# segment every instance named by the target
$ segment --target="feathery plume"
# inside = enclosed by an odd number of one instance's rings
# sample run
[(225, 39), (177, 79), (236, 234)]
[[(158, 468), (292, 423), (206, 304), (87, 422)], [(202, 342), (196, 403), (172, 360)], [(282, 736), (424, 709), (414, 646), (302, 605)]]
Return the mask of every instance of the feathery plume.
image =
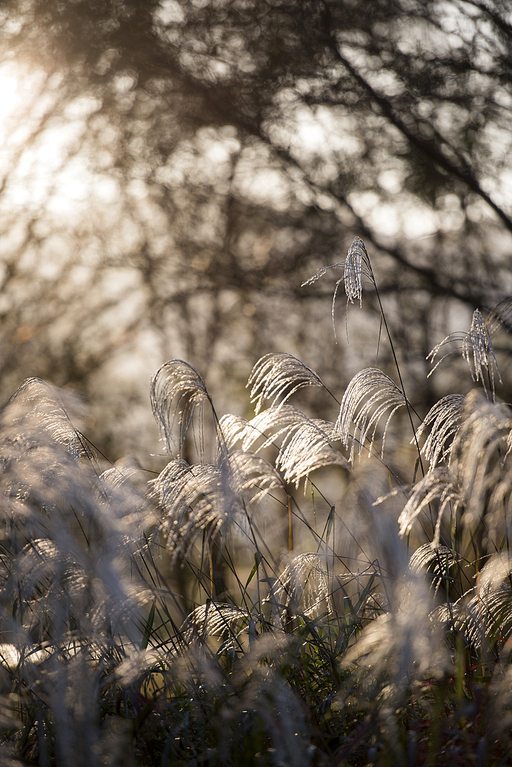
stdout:
[(194, 367), (178, 358), (165, 363), (152, 377), (150, 387), (150, 397), (153, 414), (160, 428), (161, 434), (169, 454), (172, 454), (173, 432), (174, 424), (177, 418), (179, 428), (178, 457), (182, 455), (187, 432), (191, 424), (194, 414), (197, 408), (199, 417), (199, 452), (202, 457), (204, 453), (203, 424), (203, 407), (205, 400), (211, 401), (204, 380)]
[(191, 643), (195, 637), (203, 642), (209, 637), (223, 637), (223, 650), (242, 650), (241, 636), (252, 631), (254, 636), (256, 635), (255, 624), (259, 623), (258, 616), (252, 614), (246, 609), (230, 604), (214, 601), (210, 601), (205, 604), (200, 605), (189, 614), (181, 628), (180, 633), (185, 644)]
[[(379, 421), (386, 412), (390, 410), (386, 422), (383, 433), (381, 455), (383, 455), (386, 436), (389, 423), (396, 410), (406, 404), (406, 399), (402, 390), (384, 373), (378, 369), (368, 368), (355, 375), (349, 383), (342, 400), (336, 425), (336, 429), (345, 448), (350, 448), (350, 463), (354, 461), (355, 444), (359, 444), (358, 453), (360, 457), (365, 441), (369, 441), (369, 455), (373, 446)], [(356, 431), (351, 434), (351, 427), (355, 427)]]
[(164, 510), (165, 515), (162, 521), (162, 528), (167, 537), (168, 547), (173, 556), (181, 552), (186, 553), (190, 551), (197, 535), (206, 531), (211, 538), (235, 514), (241, 512), (240, 500), (232, 490), (230, 483), (229, 468), (223, 463), (218, 466), (202, 464), (189, 466), (182, 458), (170, 462), (155, 480), (150, 482), (152, 496)]
[(221, 415), (219, 422), (219, 431), (222, 433), (226, 449), (231, 450), (236, 444), (236, 443), (243, 440), (249, 423), (245, 418), (239, 415), (230, 414)]
[(282, 404), (275, 408), (268, 408), (257, 415), (249, 421), (239, 417), (225, 416), (220, 419), (220, 427), (225, 435), (226, 441), (230, 448), (240, 441), (243, 452), (253, 450), (259, 440), (263, 440), (254, 451), (258, 453), (272, 445), (278, 449), (280, 439), (288, 437), (292, 433), (305, 421), (309, 420), (305, 414), (295, 407), (287, 404)]
[(307, 478), (312, 471), (328, 465), (338, 465), (350, 470), (350, 464), (340, 451), (334, 448), (331, 443), (340, 439), (334, 423), (317, 419), (304, 419), (294, 430), (290, 430), (283, 441), (280, 451), (276, 460), (276, 468), (282, 472), (285, 482), (294, 484), (297, 489), (302, 478)]
[(435, 594), (437, 594), (442, 585), (446, 583), (451, 577), (449, 569), (462, 560), (454, 550), (443, 545), (436, 545), (432, 542), (427, 542), (414, 551), (410, 558), (409, 567), (412, 572), (428, 572), (432, 580), (432, 588)]
[(248, 493), (252, 502), (259, 502), (268, 492), (285, 487), (283, 481), (277, 469), (263, 457), (250, 452), (234, 451), (229, 454), (229, 460), (235, 492), (241, 495)]
[(82, 456), (89, 456), (90, 452), (87, 448), (81, 434), (74, 425), (73, 421), (81, 423), (85, 415), (83, 405), (79, 401), (77, 396), (63, 390), (59, 390), (51, 386), (41, 379), (33, 377), (24, 381), (9, 399), (2, 409), (2, 420), (14, 426), (17, 431), (18, 440), (23, 435), (27, 436), (29, 431), (33, 434), (40, 434), (43, 430), (56, 442), (66, 447), (69, 453), (76, 459)]
[(280, 399), (282, 406), (293, 394), (301, 388), (309, 386), (322, 387), (323, 383), (316, 373), (299, 360), (290, 354), (280, 353), (270, 353), (261, 358), (254, 366), (248, 380), (247, 387), (252, 387), (250, 394), (251, 402), (255, 403), (255, 415), (261, 411), (263, 400), (267, 399), (272, 400), (271, 404), (274, 408)]
[(431, 408), (420, 425), (411, 443), (418, 443), (425, 430), (430, 427), (430, 431), (421, 451), (429, 462), (429, 471), (433, 470), (439, 462), (445, 462), (450, 460), (453, 439), (457, 432), (462, 418), (462, 412), (465, 400), (464, 395), (452, 394), (444, 397)]
[(432, 545), (438, 546), (439, 542), (441, 522), (446, 509), (450, 508), (453, 516), (464, 503), (463, 491), (458, 484), (454, 483), (448, 469), (444, 467), (438, 467), (427, 474), (414, 485), (411, 495), (398, 519), (399, 529), (399, 535), (404, 536), (410, 532), (414, 521), (422, 511), (434, 501), (438, 501), (438, 511)]
[(485, 320), (478, 309), (473, 312), (471, 325), (469, 331), (452, 333), (447, 336), (430, 351), (427, 358), (434, 366), (429, 373), (428, 377), (434, 372), (443, 360), (453, 352), (449, 351), (445, 354), (434, 364), (442, 348), (453, 342), (459, 342), (463, 359), (467, 362), (472, 378), (476, 382), (481, 381), (486, 397), (488, 393), (485, 379), (484, 370), (487, 374), (489, 379), (492, 398), (493, 402), (495, 398), (495, 370), (500, 384), (502, 381), (492, 343), (490, 330), (494, 327), (494, 319), (489, 322)]
[[(488, 400), (480, 390), (473, 390), (466, 396), (461, 422), (453, 443), (451, 453), (452, 471), (464, 493), (465, 499), (465, 508), (462, 520), (463, 524), (474, 529), (481, 521), (485, 515), (490, 553), (502, 534), (506, 536), (512, 519), (512, 457), (508, 450), (510, 434), (512, 430), (512, 412), (507, 405), (494, 403)], [(498, 538), (490, 537), (491, 530), (494, 530)]]
[(363, 284), (363, 278), (367, 279), (374, 285), (374, 278), (368, 254), (366, 248), (362, 239), (356, 236), (349, 250), (345, 261), (344, 276), (344, 285), (347, 301), (354, 302), (354, 299), (359, 301), (360, 307), (362, 306)]
[(315, 275), (303, 283), (302, 287), (313, 284), (329, 270), (335, 268), (343, 268), (344, 274), (336, 283), (333, 295), (331, 313), (333, 329), (336, 337), (335, 318), (335, 304), (341, 282), (343, 282), (347, 301), (347, 311), (349, 302), (359, 301), (360, 308), (362, 306), (363, 286), (363, 277), (375, 286), (375, 280), (367, 251), (363, 241), (360, 237), (356, 236), (351, 245), (345, 260), (327, 267), (320, 268)]
[(506, 642), (512, 633), (512, 588), (511, 584), (512, 566), (509, 553), (504, 552), (492, 556), (479, 573), (475, 576), (477, 580), (477, 584), (453, 605), (452, 611), (455, 627), (463, 633), (468, 643), (477, 648), (481, 649), (485, 640)]
[(392, 609), (376, 618), (364, 628), (360, 638), (348, 652), (341, 665), (345, 668), (352, 664), (357, 664), (373, 681), (379, 674), (389, 679), (389, 683), (382, 692), (383, 696), (396, 704), (401, 697), (404, 689), (413, 678), (422, 678), (426, 673), (438, 676), (445, 670), (447, 658), (439, 631), (440, 621), (433, 621), (432, 600), (420, 576), (413, 577), (412, 572), (407, 579), (398, 581), (393, 587)]
[(318, 554), (306, 553), (294, 557), (287, 565), (275, 584), (269, 597), (269, 601), (276, 606), (280, 612), (283, 622), (288, 614), (296, 615), (301, 614), (311, 617), (317, 617), (325, 613), (329, 614), (333, 613), (333, 606), (329, 573), (322, 565), (322, 559)]

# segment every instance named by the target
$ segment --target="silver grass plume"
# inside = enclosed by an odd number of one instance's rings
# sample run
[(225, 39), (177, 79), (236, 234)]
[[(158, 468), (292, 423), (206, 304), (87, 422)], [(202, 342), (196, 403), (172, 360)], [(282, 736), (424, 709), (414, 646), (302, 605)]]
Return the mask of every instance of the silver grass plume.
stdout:
[(426, 571), (432, 564), (436, 574), (443, 575), (443, 565), (439, 565), (440, 558), (451, 566), (460, 559), (453, 550), (443, 545), (435, 545), (431, 542), (427, 542), (416, 549), (411, 556), (409, 562), (410, 569), (415, 572)]
[(283, 480), (276, 468), (263, 457), (250, 452), (234, 451), (229, 454), (229, 459), (232, 475), (232, 480), (235, 492), (241, 496), (247, 495), (251, 502), (258, 502), (267, 494), (272, 491), (284, 488)]
[(333, 295), (331, 313), (334, 332), (336, 337), (335, 320), (335, 305), (340, 283), (344, 282), (344, 288), (347, 299), (347, 306), (355, 300), (359, 301), (360, 308), (362, 306), (363, 286), (363, 278), (375, 286), (375, 281), (369, 257), (362, 239), (356, 235), (349, 249), (346, 259), (330, 266), (319, 269), (315, 275), (303, 283), (303, 287), (313, 284), (329, 270), (335, 268), (344, 268), (343, 276), (336, 283)]
[(168, 667), (174, 653), (169, 658), (169, 648), (167, 644), (162, 643), (155, 647), (142, 649), (137, 646), (124, 646), (123, 658), (120, 663), (115, 669), (115, 679), (123, 686), (127, 686), (136, 682), (143, 672), (146, 675), (151, 668), (157, 666), (160, 671)]
[(239, 415), (229, 414), (225, 414), (220, 417), (219, 424), (219, 429), (223, 435), (225, 444), (228, 450), (232, 449), (238, 442), (243, 440), (246, 433), (246, 430), (249, 422), (243, 417)]
[[(228, 447), (232, 448), (237, 442), (241, 442), (242, 450), (246, 452), (252, 449), (257, 453), (273, 445), (278, 451), (274, 466), (282, 475), (284, 482), (299, 486), (300, 481), (316, 469), (329, 465), (339, 465), (348, 470), (349, 465), (345, 457), (332, 444), (340, 439), (334, 424), (328, 421), (310, 418), (298, 409), (289, 405), (282, 404), (277, 407), (272, 407), (261, 412), (250, 421), (234, 416), (224, 416), (220, 421), (220, 427), (224, 435)], [(259, 440), (260, 444), (255, 448)]]
[(192, 548), (197, 535), (205, 531), (211, 539), (216, 533), (221, 531), (233, 517), (242, 512), (240, 497), (233, 492), (229, 468), (223, 461), (219, 466), (206, 464), (190, 465), (180, 458), (170, 462), (163, 470), (156, 479), (150, 482), (150, 494), (162, 509), (164, 513), (161, 523), (171, 555), (175, 556), (179, 553), (187, 554)]
[(33, 431), (37, 433), (44, 431), (56, 442), (66, 447), (69, 453), (76, 459), (82, 456), (90, 456), (90, 453), (81, 434), (76, 428), (75, 423), (81, 424), (85, 414), (83, 405), (79, 402), (78, 397), (64, 390), (58, 390), (41, 379), (33, 377), (25, 380), (9, 399), (3, 409), (8, 415), (10, 421), (13, 425), (20, 424), (20, 429), (17, 435), (18, 439), (27, 434), (27, 426), (29, 419), (32, 423)]
[[(153, 593), (139, 581), (130, 583), (119, 570), (120, 558), (118, 553), (112, 561), (113, 552), (109, 552), (113, 573), (108, 566), (100, 566), (86, 554), (63, 546), (62, 542), (44, 538), (35, 540), (27, 544), (17, 558), (9, 578), (3, 584), (2, 604), (19, 604), (20, 615), (25, 614), (23, 626), (34, 638), (37, 634), (48, 651), (55, 641), (61, 653), (68, 644), (67, 654), (74, 655), (82, 651), (88, 652), (96, 646), (100, 655), (108, 651), (109, 643), (103, 635), (106, 625), (110, 624), (114, 631), (125, 635), (123, 646), (133, 645), (139, 634), (130, 625), (138, 620), (138, 607), (148, 602)], [(56, 627), (64, 619), (66, 628), (61, 631), (51, 631), (46, 625), (50, 614)], [(111, 578), (121, 580), (112, 593)], [(73, 634), (71, 624), (80, 625), (80, 632)], [(111, 644), (115, 645), (116, 640), (112, 637)]]
[(178, 457), (182, 456), (187, 433), (196, 410), (198, 411), (199, 445), (199, 455), (204, 456), (203, 415), (203, 409), (205, 400), (211, 402), (204, 380), (197, 370), (188, 363), (178, 359), (174, 359), (165, 363), (152, 377), (150, 387), (150, 397), (153, 414), (159, 426), (162, 438), (169, 454), (172, 454), (172, 445), (175, 441), (173, 435), (174, 423), (178, 420)]
[(137, 467), (127, 466), (113, 466), (101, 473), (99, 478), (105, 485), (113, 489), (129, 486), (131, 486), (131, 480), (142, 472), (143, 470)]
[(360, 306), (362, 306), (363, 283), (363, 278), (367, 279), (374, 285), (374, 278), (368, 254), (362, 238), (356, 236), (353, 241), (346, 258), (344, 268), (344, 285), (347, 301), (353, 303), (355, 299), (359, 301)]
[(272, 400), (270, 406), (275, 407), (280, 400), (282, 405), (299, 389), (309, 386), (322, 387), (323, 383), (317, 374), (298, 359), (290, 354), (280, 353), (270, 353), (261, 358), (254, 366), (248, 380), (247, 387), (252, 387), (250, 394), (251, 402), (255, 403), (255, 412), (256, 416), (262, 409), (264, 399)]
[(147, 490), (147, 477), (146, 473), (143, 469), (133, 466), (113, 466), (100, 474), (98, 478), (98, 487), (97, 491), (100, 498), (105, 502), (117, 503), (120, 498), (130, 498), (132, 508), (140, 510), (146, 507), (145, 515), (141, 517), (147, 525), (150, 518), (147, 508), (146, 498)]
[[(131, 598), (130, 587), (124, 576), (123, 571), (137, 545), (137, 535), (144, 525), (145, 509), (139, 496), (135, 502), (132, 494), (120, 489), (112, 491), (108, 500), (90, 463), (86, 460), (81, 464), (61, 445), (48, 439), (47, 432), (42, 432), (37, 445), (37, 434), (32, 431), (17, 443), (13, 442), (4, 424), (0, 445), (0, 460), (3, 464), (0, 488), (6, 502), (2, 504), (2, 515), (6, 525), (5, 549), (15, 562), (3, 584), (2, 599), (19, 600), (24, 592), (23, 607), (36, 626), (45, 626), (44, 615), (53, 615), (56, 624), (62, 619), (64, 632), (72, 614), (81, 615), (82, 628), (88, 627), (89, 634), (99, 631), (106, 614), (104, 607), (113, 598), (109, 610), (112, 621), (116, 621), (115, 614), (126, 624), (124, 629), (133, 641), (136, 633), (133, 628), (135, 602)], [(25, 450), (29, 435), (31, 447)], [(5, 444), (6, 431), (9, 441)]]
[(458, 554), (454, 550), (443, 545), (437, 545), (432, 542), (427, 542), (416, 549), (411, 556), (409, 563), (409, 568), (415, 573), (428, 571), (431, 578), (431, 587), (436, 595), (442, 585), (447, 583), (451, 576), (450, 571), (453, 566), (458, 564), (461, 560)]
[(507, 644), (512, 634), (512, 588), (511, 584), (512, 564), (508, 553), (504, 552), (492, 556), (479, 573), (475, 575), (476, 584), (453, 604), (445, 606), (441, 613), (445, 621), (453, 623), (454, 627), (463, 634), (467, 642), (474, 647), (481, 649), (485, 642), (491, 643), (499, 641)]
[(333, 613), (332, 589), (331, 576), (323, 565), (323, 560), (319, 555), (310, 553), (296, 555), (286, 566), (274, 585), (268, 599), (274, 607), (284, 624), (287, 616), (304, 615), (310, 618), (316, 618), (325, 614), (329, 615)]
[(382, 690), (383, 701), (387, 699), (395, 704), (401, 700), (410, 682), (428, 673), (438, 676), (446, 669), (446, 659), (440, 622), (432, 621), (433, 598), (421, 573), (417, 573), (417, 568), (411, 567), (397, 535), (393, 514), (376, 514), (370, 496), (366, 503), (368, 515), (374, 529), (375, 542), (386, 600), (378, 616), (369, 622), (343, 661), (343, 666), (354, 664), (360, 668), (362, 673), (363, 688), (380, 678), (388, 680), (388, 686)]
[(485, 522), (488, 529), (488, 543), (491, 554), (502, 535), (508, 536), (507, 531), (512, 521), (512, 456), (509, 451), (510, 437), (512, 430), (512, 412), (508, 406), (491, 402), (483, 396), (479, 390), (472, 390), (466, 397), (462, 420), (452, 445), (452, 473), (456, 474), (458, 482), (464, 491), (466, 506), (462, 520), (467, 527), (473, 527), (480, 522), (485, 514)]
[(248, 421), (238, 416), (223, 416), (220, 420), (219, 425), (225, 439), (228, 448), (232, 448), (237, 442), (241, 442), (241, 447), (243, 451), (253, 450), (258, 453), (271, 446), (279, 450), (279, 440), (290, 436), (305, 420), (309, 420), (305, 414), (296, 407), (286, 404), (282, 404), (277, 407), (272, 407), (263, 411)]
[[(512, 456), (510, 450), (512, 427), (512, 414), (508, 406), (491, 402), (478, 390), (472, 390), (462, 401), (453, 403), (452, 424), (453, 437), (449, 450), (449, 464), (434, 468), (421, 480), (414, 485), (410, 497), (399, 518), (400, 532), (403, 536), (410, 531), (413, 521), (434, 500), (438, 508), (434, 544), (439, 542), (441, 519), (448, 509), (454, 520), (460, 514), (460, 522), (467, 531), (474, 534), (480, 525), (484, 525), (477, 538), (480, 551), (487, 547), (490, 554), (501, 547), (503, 540), (508, 540), (510, 525), (512, 521)], [(432, 449), (439, 454), (442, 437)], [(448, 433), (440, 426), (440, 434)]]
[[(2, 515), (11, 519), (11, 535), (37, 539), (51, 534), (62, 538), (62, 543), (74, 547), (79, 543), (79, 550), (94, 546), (111, 524), (123, 526), (125, 516), (135, 511), (132, 504), (126, 502), (127, 494), (119, 490), (117, 500), (122, 499), (119, 503), (106, 504), (95, 464), (91, 461), (88, 451), (80, 458), (74, 445), (69, 449), (70, 422), (61, 411), (62, 402), (52, 405), (56, 401), (51, 399), (44, 409), (45, 417), (40, 425), (41, 400), (37, 397), (33, 402), (33, 410), (28, 409), (27, 401), (16, 396), (3, 408), (0, 420), (0, 491), (4, 496)], [(119, 541), (117, 537), (111, 537), (111, 542)], [(53, 406), (57, 412), (53, 416)]]
[[(91, 754), (103, 747), (100, 719), (100, 678), (111, 674), (124, 657), (125, 649), (141, 645), (141, 604), (153, 594), (131, 569), (145, 512), (122, 487), (113, 488), (108, 500), (96, 467), (67, 416), (64, 397), (34, 379), (20, 389), (1, 412), (0, 436), (0, 482), (2, 529), (2, 588), (0, 592), (0, 623), (6, 659), (18, 657), (16, 668), (3, 667), (12, 682), (23, 688), (27, 700), (36, 702), (43, 727), (44, 710), (51, 711), (52, 754), (60, 766), (71, 767), (77, 754)], [(51, 740), (45, 723), (40, 745)], [(42, 763), (51, 764), (48, 752), (40, 754)]]
[(439, 365), (451, 352), (449, 351), (436, 362), (435, 361), (442, 349), (447, 345), (454, 342), (459, 343), (463, 359), (467, 362), (472, 378), (476, 383), (480, 380), (487, 397), (488, 393), (485, 378), (485, 371), (489, 378), (492, 401), (495, 399), (495, 372), (500, 383), (502, 382), (491, 339), (491, 335), (496, 326), (494, 318), (488, 321), (482, 315), (478, 309), (473, 312), (471, 325), (469, 331), (452, 333), (447, 336), (431, 350), (427, 358), (434, 366), (427, 376), (432, 375)]
[(290, 430), (284, 439), (275, 463), (276, 468), (280, 470), (286, 483), (294, 484), (297, 489), (300, 481), (309, 477), (310, 473), (317, 469), (330, 465), (338, 465), (349, 471), (350, 464), (340, 451), (333, 447), (332, 442), (340, 440), (334, 423), (317, 419), (309, 419), (305, 417), (294, 430)]
[(421, 451), (429, 463), (429, 470), (432, 471), (438, 463), (449, 462), (454, 438), (461, 422), (465, 396), (458, 394), (452, 394), (444, 397), (431, 408), (417, 430), (415, 437), (411, 442), (419, 443), (420, 439), (425, 431), (429, 429), (429, 433), (424, 443)]
[(398, 519), (399, 529), (399, 535), (406, 536), (412, 528), (414, 522), (423, 511), (428, 508), (435, 501), (438, 507), (436, 523), (432, 543), (434, 547), (439, 546), (440, 533), (442, 518), (448, 509), (455, 519), (458, 510), (464, 506), (464, 493), (456, 478), (452, 476), (446, 467), (438, 467), (427, 474), (413, 486), (411, 495)]
[(181, 637), (186, 646), (197, 640), (204, 642), (210, 637), (218, 637), (223, 639), (223, 650), (236, 651), (242, 650), (242, 636), (247, 635), (253, 641), (256, 635), (256, 626), (260, 622), (258, 616), (252, 615), (248, 610), (235, 605), (217, 602), (212, 600), (194, 609), (188, 616), (180, 630)]
[(343, 660), (342, 667), (347, 668), (353, 664), (362, 670), (363, 683), (367, 678), (371, 682), (380, 676), (389, 679), (389, 684), (381, 691), (382, 698), (396, 704), (402, 697), (405, 689), (413, 679), (421, 679), (427, 674), (439, 677), (446, 669), (447, 659), (440, 631), (440, 621), (433, 621), (433, 603), (422, 577), (409, 572), (408, 576), (387, 587), (393, 591), (391, 609), (373, 620), (364, 628), (359, 639), (348, 652)]
[(368, 441), (368, 451), (371, 455), (379, 420), (389, 411), (382, 435), (382, 443), (381, 456), (383, 455), (387, 431), (391, 418), (398, 408), (406, 405), (407, 401), (403, 391), (394, 383), (390, 377), (378, 369), (372, 368), (367, 368), (354, 376), (348, 385), (342, 400), (336, 424), (336, 428), (343, 445), (350, 450), (350, 462), (354, 461), (355, 445), (358, 444), (358, 453), (360, 457), (366, 441)]

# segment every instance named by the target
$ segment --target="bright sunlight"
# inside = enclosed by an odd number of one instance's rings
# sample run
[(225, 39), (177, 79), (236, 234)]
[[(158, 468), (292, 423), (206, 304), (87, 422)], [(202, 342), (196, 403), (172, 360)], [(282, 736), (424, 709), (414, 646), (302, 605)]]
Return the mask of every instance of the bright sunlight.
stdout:
[(81, 149), (87, 118), (102, 105), (97, 99), (83, 97), (71, 101), (63, 111), (54, 110), (60, 80), (39, 70), (30, 71), (11, 61), (0, 66), (0, 178), (5, 187), (5, 204), (10, 208), (37, 211), (44, 205), (55, 215), (79, 213), (80, 203), (93, 196), (112, 199), (118, 191), (91, 171), (87, 156)]

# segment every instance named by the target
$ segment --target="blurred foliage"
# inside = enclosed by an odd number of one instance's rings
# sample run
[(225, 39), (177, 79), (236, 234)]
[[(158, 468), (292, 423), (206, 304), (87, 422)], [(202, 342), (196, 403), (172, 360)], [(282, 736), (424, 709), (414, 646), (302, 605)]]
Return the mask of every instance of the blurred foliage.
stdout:
[[(256, 358), (271, 349), (295, 354), (320, 373), (326, 384), (346, 384), (361, 362), (361, 347), (379, 322), (374, 293), (367, 293), (368, 320), (351, 329), (350, 348), (341, 331), (339, 348), (328, 331), (323, 302), (331, 287), (299, 287), (319, 266), (342, 261), (355, 234), (363, 236), (370, 252), (413, 402), (424, 410), (448, 389), (450, 381), (425, 377), (427, 352), (477, 307), (491, 306), (512, 292), (510, 261), (512, 210), (510, 203), (512, 15), (506, 0), (373, 0), (370, 6), (358, 0), (115, 0), (19, 0), (0, 3), (0, 88), (5, 95), (0, 117), (3, 151), (0, 161), (0, 390), (7, 396), (26, 376), (35, 375), (83, 391), (93, 407), (92, 437), (113, 456), (153, 444), (147, 397), (148, 375), (165, 360), (180, 356), (199, 368), (221, 395), (216, 398), (220, 411), (244, 408), (243, 382)], [(388, 361), (384, 350), (378, 364), (385, 369)], [(499, 363), (506, 381), (507, 359)]]

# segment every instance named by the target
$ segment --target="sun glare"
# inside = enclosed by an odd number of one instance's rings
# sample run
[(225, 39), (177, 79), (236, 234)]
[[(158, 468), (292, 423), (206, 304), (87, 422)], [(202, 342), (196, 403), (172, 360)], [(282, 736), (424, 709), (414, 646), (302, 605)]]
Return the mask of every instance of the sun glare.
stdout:
[(82, 140), (86, 118), (100, 106), (100, 102), (90, 97), (83, 96), (68, 103), (65, 111), (58, 110), (55, 118), (45, 121), (59, 95), (59, 81), (54, 78), (50, 81), (44, 71), (29, 70), (14, 62), (0, 63), (0, 180), (9, 179), (0, 207), (11, 210), (40, 210), (43, 205), (49, 213), (55, 215), (75, 213), (79, 215), (85, 201), (90, 197), (103, 197), (98, 192), (98, 179), (89, 166), (87, 154), (75, 150)]
[(0, 139), (3, 143), (7, 137), (16, 127), (17, 119), (27, 104), (35, 98), (40, 85), (43, 72), (27, 72), (19, 65), (12, 62), (0, 64)]
[(18, 94), (17, 80), (15, 76), (8, 71), (6, 67), (2, 67), (0, 71), (0, 127), (15, 109), (19, 99)]

